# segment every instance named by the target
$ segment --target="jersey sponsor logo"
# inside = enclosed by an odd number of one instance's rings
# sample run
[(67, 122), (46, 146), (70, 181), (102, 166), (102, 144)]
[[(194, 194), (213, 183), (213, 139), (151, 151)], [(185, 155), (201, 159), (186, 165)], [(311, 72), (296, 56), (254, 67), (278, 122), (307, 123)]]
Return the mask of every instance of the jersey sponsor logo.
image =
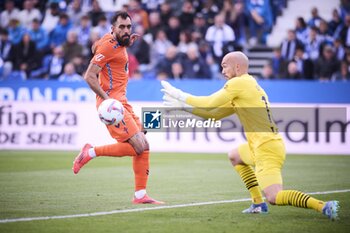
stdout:
[(99, 62), (100, 61), (106, 57), (104, 55), (100, 53), (101, 54), (97, 54), (95, 57), (95, 61)]

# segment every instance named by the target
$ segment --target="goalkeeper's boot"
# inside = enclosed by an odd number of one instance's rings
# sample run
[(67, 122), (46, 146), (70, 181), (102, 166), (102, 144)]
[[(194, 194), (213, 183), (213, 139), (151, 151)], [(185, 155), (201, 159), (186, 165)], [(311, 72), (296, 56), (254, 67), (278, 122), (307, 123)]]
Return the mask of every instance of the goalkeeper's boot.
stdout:
[(145, 194), (143, 198), (137, 199), (135, 196), (132, 202), (134, 204), (165, 204), (164, 202), (160, 201), (158, 201), (150, 197), (146, 194)]
[(252, 204), (249, 208), (242, 211), (242, 213), (257, 214), (264, 213), (268, 213), (268, 207), (266, 203), (264, 201), (263, 203), (257, 204)]
[(89, 144), (85, 144), (81, 151), (80, 152), (75, 159), (73, 163), (73, 167), (72, 169), (75, 174), (77, 174), (84, 165), (89, 162), (92, 158), (89, 156), (88, 151), (88, 150), (93, 147)]
[(333, 221), (337, 219), (338, 219), (338, 213), (340, 206), (339, 207), (339, 203), (340, 202), (332, 200), (334, 201), (329, 201), (325, 203), (325, 205), (322, 210), (323, 214), (327, 216), (327, 217)]

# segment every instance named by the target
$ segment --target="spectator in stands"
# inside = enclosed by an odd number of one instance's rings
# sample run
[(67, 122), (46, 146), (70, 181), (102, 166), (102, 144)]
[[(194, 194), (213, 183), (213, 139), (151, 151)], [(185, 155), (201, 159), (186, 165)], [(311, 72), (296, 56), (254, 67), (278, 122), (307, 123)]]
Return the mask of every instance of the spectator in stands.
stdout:
[(200, 12), (201, 13), (204, 15), (204, 19), (205, 18), (208, 25), (208, 26), (212, 26), (213, 25), (215, 20), (215, 16), (217, 16), (219, 12), (219, 8), (216, 2), (217, 1), (212, 0), (209, 0), (205, 1), (203, 6)]
[[(143, 7), (149, 11), (149, 12), (158, 11), (160, 7), (161, 3), (165, 2), (163, 1), (165, 0), (153, 0), (149, 1), (149, 0), (147, 1), (143, 0), (142, 3), (143, 3)], [(163, 22), (168, 22), (166, 21), (165, 21)]]
[(6, 0), (5, 3), (5, 9), (1, 12), (0, 17), (0, 27), (5, 28), (7, 28), (9, 24), (10, 20), (16, 17), (18, 17), (20, 11), (15, 7), (14, 2), (13, 0)]
[(192, 26), (191, 27), (191, 31), (194, 32), (199, 32), (201, 36), (201, 38), (204, 38), (205, 34), (206, 34), (207, 28), (206, 22), (203, 14), (201, 13), (197, 13), (194, 18), (194, 21)]
[(270, 3), (271, 1), (271, 6), (273, 21), (273, 23), (275, 23), (278, 16), (282, 15), (282, 12), (283, 10), (286, 6), (287, 0), (271, 0)]
[(204, 39), (204, 38), (203, 34), (198, 31), (192, 31), (191, 34), (191, 41), (197, 44), (203, 39)]
[(68, 62), (72, 62), (70, 61), (75, 57), (77, 57), (82, 56), (83, 52), (83, 47), (82, 45), (78, 43), (78, 36), (76, 32), (77, 31), (71, 30), (67, 33), (67, 39), (65, 43), (63, 44), (64, 60)]
[[(173, 12), (171, 7), (169, 3), (170, 2), (164, 1), (165, 2), (161, 3), (160, 8), (160, 12), (161, 22), (167, 22), (165, 23), (169, 22), (170, 17), (173, 15)], [(165, 26), (169, 26), (171, 25), (167, 25)]]
[(83, 76), (88, 66), (89, 60), (90, 62), (91, 57), (87, 58), (84, 56), (77, 56), (72, 58), (71, 62), (74, 64), (75, 70), (78, 74)]
[(250, 31), (250, 35), (251, 37), (249, 41), (251, 45), (255, 45), (256, 43), (265, 44), (266, 42), (266, 34), (271, 30), (273, 23), (272, 11), (271, 8), (269, 0), (262, 0), (258, 1), (254, 0), (248, 0), (247, 3), (247, 9), (250, 15), (249, 25)]
[(68, 31), (71, 29), (71, 24), (69, 20), (68, 15), (64, 13), (61, 13), (60, 16), (58, 25), (55, 28), (51, 33), (50, 36), (50, 46), (53, 47), (61, 45), (66, 41)]
[(128, 3), (130, 1), (128, 0), (98, 0), (100, 6), (103, 12), (104, 12), (109, 15), (111, 15), (117, 11), (122, 10), (124, 5)]
[(42, 20), (42, 15), (40, 11), (38, 9), (34, 8), (34, 1), (32, 0), (25, 0), (23, 3), (23, 9), (19, 14), (19, 19), (23, 27), (27, 28), (28, 29), (30, 28), (33, 20), (35, 19)]
[(9, 39), (9, 35), (7, 30), (5, 29), (1, 29), (0, 27), (0, 58), (2, 65), (1, 64), (2, 70), (2, 71), (0, 75), (1, 76), (6, 78), (8, 75), (12, 70), (12, 64), (11, 60), (10, 53), (12, 46), (11, 42)]
[(202, 40), (198, 42), (198, 48), (199, 56), (200, 56), (202, 60), (204, 60), (207, 66), (209, 67), (211, 75), (209, 76), (213, 79), (221, 79), (222, 77), (220, 71), (219, 73), (219, 68), (213, 57), (212, 50), (211, 51), (210, 46), (203, 38)]
[(15, 45), (19, 43), (20, 43), (24, 34), (25, 30), (20, 24), (18, 19), (16, 18), (14, 18), (10, 20), (8, 30), (9, 34), (9, 38), (12, 44)]
[(191, 45), (195, 44), (195, 43), (191, 41), (191, 36), (190, 31), (189, 31), (185, 29), (180, 32), (180, 36), (179, 37), (180, 40), (177, 46), (179, 54), (180, 53), (186, 54), (188, 49)]
[(271, 80), (275, 79), (275, 78), (274, 74), (273, 69), (270, 63), (268, 63), (264, 65), (261, 73), (259, 78), (262, 79), (267, 80)]
[(152, 36), (152, 40), (154, 40), (158, 31), (163, 28), (159, 12), (154, 11), (154, 12), (149, 13), (149, 26), (147, 32), (148, 34), (149, 32)]
[(224, 45), (230, 42), (234, 42), (235, 38), (235, 35), (233, 29), (225, 23), (225, 19), (223, 14), (218, 14), (215, 18), (215, 23), (214, 25), (209, 27), (207, 31), (205, 36), (205, 40), (210, 44), (213, 51), (214, 58), (218, 64), (220, 64), (223, 54), (223, 49)]
[(340, 31), (340, 35), (339, 35), (342, 40), (343, 44), (347, 47), (350, 47), (350, 14), (349, 14), (345, 16), (345, 21), (343, 26), (341, 30)]
[(295, 28), (296, 38), (303, 43), (305, 43), (308, 37), (308, 30), (307, 25), (303, 17), (298, 17), (296, 20), (296, 26)]
[(47, 33), (51, 33), (51, 31), (55, 28), (59, 21), (59, 18), (60, 12), (58, 3), (54, 2), (53, 1), (50, 5), (49, 9), (47, 9), (45, 14), (44, 19), (41, 26)]
[(315, 27), (311, 27), (309, 30), (309, 36), (304, 44), (305, 44), (305, 51), (309, 58), (313, 60), (314, 61), (318, 59), (320, 54), (319, 52), (321, 48), (322, 41), (318, 34), (318, 29)]
[(199, 54), (198, 48), (196, 44), (193, 44), (188, 47), (186, 55), (183, 60), (182, 62), (183, 72), (183, 78), (190, 79), (210, 79), (211, 75), (209, 67)]
[(350, 80), (350, 55), (349, 53), (349, 58), (347, 58), (348, 56), (347, 54), (346, 57), (340, 64), (340, 71), (336, 76), (336, 80), (339, 80), (346, 81)]
[(345, 16), (348, 14), (350, 14), (350, 1), (348, 0), (340, 0), (340, 15), (343, 21), (345, 20)]
[(299, 72), (302, 79), (306, 79), (310, 80), (314, 79), (314, 65), (312, 60), (307, 57), (307, 54), (304, 53), (304, 48), (302, 47), (298, 47), (296, 50), (295, 56), (294, 57), (292, 61), (293, 61), (296, 63), (298, 72)]
[(330, 30), (328, 28), (328, 24), (325, 20), (321, 20), (320, 22), (319, 31), (319, 36), (323, 44), (333, 44), (334, 39), (331, 34)]
[(308, 22), (308, 26), (311, 27), (317, 27), (317, 29), (320, 25), (321, 20), (324, 20), (319, 16), (318, 9), (317, 7), (313, 7), (311, 10), (311, 17)]
[(223, 14), (225, 17), (225, 23), (229, 25), (230, 25), (230, 21), (231, 21), (232, 14), (234, 14), (234, 8), (233, 6), (234, 2), (230, 0), (223, 0), (222, 6), (220, 10), (220, 14)]
[(249, 24), (249, 17), (245, 10), (245, 4), (244, 6), (245, 1), (242, 0), (234, 2), (233, 11), (231, 15), (230, 21), (230, 25), (233, 29), (235, 33), (237, 44), (241, 46), (245, 46), (247, 41), (247, 31)]
[(57, 46), (52, 49), (53, 51), (53, 55), (49, 54), (44, 57), (41, 67), (31, 72), (31, 78), (34, 79), (54, 79), (52, 80), (58, 79), (58, 78), (62, 73), (64, 69), (64, 66), (65, 62), (63, 57), (64, 55), (63, 50), (61, 46)]
[(282, 57), (281, 51), (282, 50), (278, 47), (273, 50), (273, 55), (271, 59), (269, 60), (269, 64), (271, 65), (274, 75), (277, 79), (285, 79), (287, 74), (287, 64), (288, 64), (286, 59)]
[[(78, 39), (79, 44), (83, 46), (83, 47), (87, 49), (88, 44), (91, 32), (91, 26), (89, 17), (86, 15), (85, 15), (81, 17), (79, 25), (75, 28), (73, 29), (76, 31)], [(85, 51), (84, 54), (87, 55), (89, 51)], [(90, 49), (89, 47), (88, 49)]]
[(181, 63), (179, 62), (174, 62), (173, 64), (172, 62), (171, 69), (172, 72), (170, 78), (173, 79), (178, 80), (183, 78), (183, 68)]
[(343, 61), (341, 60), (345, 59), (345, 49), (340, 38), (338, 38), (334, 40), (334, 49), (335, 57), (336, 57), (338, 61)]
[(82, 76), (77, 73), (76, 74), (75, 68), (73, 64), (73, 63), (68, 62), (64, 67), (64, 73), (59, 76), (58, 79), (60, 81), (71, 82), (82, 81), (84, 80)]
[(155, 39), (152, 45), (151, 50), (151, 58), (152, 66), (156, 64), (161, 60), (163, 59), (167, 51), (172, 45), (171, 41), (168, 40), (164, 30), (159, 30)]
[(328, 23), (328, 27), (331, 34), (334, 38), (338, 38), (339, 36), (340, 31), (343, 24), (343, 22), (341, 18), (337, 9), (334, 9), (332, 12), (332, 18)]
[(108, 22), (107, 21), (106, 15), (105, 17), (104, 15), (99, 18), (98, 23), (96, 27), (92, 27), (94, 28), (91, 30), (98, 32), (98, 34), (100, 38), (104, 36), (106, 33), (110, 33), (110, 26)]
[(206, 61), (206, 63), (210, 65), (215, 63), (209, 43), (202, 39), (202, 40), (198, 42), (198, 49), (199, 55), (202, 59)]
[(174, 46), (170, 46), (166, 52), (164, 59), (158, 60), (160, 61), (156, 64), (155, 68), (157, 76), (159, 75), (168, 77), (172, 77), (172, 64), (178, 61), (179, 61), (179, 56), (177, 50), (178, 49)]
[(74, 25), (74, 26), (78, 26), (80, 21), (81, 17), (87, 14), (87, 13), (88, 12), (83, 9), (81, 0), (74, 0), (68, 5), (67, 10), (67, 12), (66, 12), (69, 17)]
[(134, 42), (132, 46), (130, 47), (129, 48), (130, 53), (134, 54), (137, 59), (139, 63), (139, 71), (142, 73), (146, 71), (148, 71), (149, 67), (148, 66), (150, 63), (150, 45), (145, 41), (143, 37), (144, 33), (144, 30), (142, 26), (141, 25), (137, 25), (135, 29), (135, 34), (136, 32), (139, 36), (140, 34), (140, 38)]
[(89, 42), (87, 46), (87, 50), (89, 53), (85, 56), (84, 61), (86, 60), (89, 63), (91, 59), (93, 56), (92, 49), (91, 51), (92, 46), (95, 42), (101, 38), (98, 31), (93, 29), (92, 29), (90, 33)]
[(146, 32), (149, 28), (149, 24), (148, 13), (144, 10), (142, 9), (141, 4), (141, 0), (130, 0), (129, 3), (128, 8), (128, 12), (132, 19), (133, 19), (133, 23), (135, 26), (140, 25), (142, 25)]
[(12, 47), (10, 53), (10, 58), (12, 62), (13, 66), (13, 70), (19, 72), (23, 75), (24, 79), (28, 78), (31, 71), (39, 66), (40, 63), (39, 56), (37, 56), (36, 44), (31, 39), (29, 34), (25, 33), (20, 43)]
[(335, 80), (338, 81), (338, 80), (343, 81), (349, 81), (350, 79), (350, 74), (349, 70), (350, 68), (349, 64), (345, 61), (342, 61), (340, 67), (340, 71), (338, 71), (335, 77)]
[(130, 53), (128, 53), (128, 64), (129, 76), (130, 78), (134, 78), (135, 73), (138, 73), (139, 67), (139, 63), (137, 59), (134, 54)]
[(295, 54), (297, 47), (303, 46), (302, 42), (300, 41), (296, 38), (296, 34), (294, 30), (288, 30), (287, 34), (287, 38), (284, 40), (283, 41), (281, 45), (281, 54), (284, 59), (288, 61), (291, 61), (293, 58)]
[(181, 27), (183, 29), (190, 29), (191, 25), (192, 26), (195, 14), (194, 7), (193, 9), (192, 1), (186, 0), (183, 3), (181, 14), (179, 16)]
[(49, 42), (49, 38), (47, 32), (41, 27), (40, 22), (38, 19), (34, 19), (32, 23), (32, 27), (31, 28), (28, 32), (31, 38), (31, 40), (35, 42), (36, 43), (36, 47), (39, 53), (43, 54), (48, 48)]
[(338, 60), (334, 58), (334, 53), (333, 49), (330, 45), (326, 45), (323, 49), (322, 54), (317, 60), (315, 64), (315, 76), (318, 80), (323, 81), (329, 81), (333, 79), (337, 71), (339, 70), (340, 64)]
[(105, 15), (103, 11), (101, 9), (98, 1), (97, 0), (93, 0), (92, 3), (92, 8), (90, 12), (88, 14), (91, 21), (93, 27), (97, 26), (101, 17), (105, 17)]
[(287, 74), (286, 78), (290, 80), (298, 80), (302, 79), (302, 75), (298, 70), (298, 68), (296, 62), (292, 61), (291, 60), (288, 64), (287, 69)]
[(178, 17), (174, 16), (172, 16), (169, 18), (168, 25), (165, 30), (168, 38), (172, 43), (172, 44), (177, 46), (179, 42), (179, 37), (181, 29), (180, 21), (179, 21)]

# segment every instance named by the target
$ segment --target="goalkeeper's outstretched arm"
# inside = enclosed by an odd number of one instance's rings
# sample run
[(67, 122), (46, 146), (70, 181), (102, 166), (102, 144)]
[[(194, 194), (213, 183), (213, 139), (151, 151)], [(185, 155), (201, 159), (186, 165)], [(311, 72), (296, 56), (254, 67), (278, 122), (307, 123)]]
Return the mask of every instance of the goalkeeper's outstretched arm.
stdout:
[(194, 107), (201, 108), (214, 108), (219, 107), (224, 105), (228, 102), (231, 102), (230, 96), (228, 95), (226, 90), (224, 89), (220, 89), (220, 90), (214, 93), (209, 96), (199, 96), (189, 95), (186, 99), (186, 104), (188, 104)]
[(199, 108), (197, 107), (190, 110), (190, 113), (196, 115), (205, 119), (207, 119), (211, 118), (215, 120), (219, 120), (226, 117), (231, 115), (235, 113), (235, 111), (233, 107), (232, 106), (231, 102), (227, 102), (227, 103), (219, 107), (213, 108), (205, 108), (201, 107)]

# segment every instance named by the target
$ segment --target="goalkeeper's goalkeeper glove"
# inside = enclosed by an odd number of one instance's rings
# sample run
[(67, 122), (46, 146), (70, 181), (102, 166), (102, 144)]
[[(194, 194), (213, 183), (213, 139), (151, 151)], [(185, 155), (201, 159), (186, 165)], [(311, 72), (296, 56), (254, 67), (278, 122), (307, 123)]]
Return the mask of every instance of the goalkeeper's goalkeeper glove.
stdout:
[(163, 99), (163, 105), (167, 107), (171, 107), (175, 109), (173, 110), (183, 110), (191, 113), (193, 108), (193, 107), (177, 99), (173, 98), (173, 97), (166, 94), (164, 94)]
[(184, 103), (185, 103), (188, 96), (190, 96), (190, 94), (184, 92), (179, 89), (178, 89), (174, 87), (169, 83), (168, 82), (163, 80), (162, 82), (161, 80), (161, 84), (163, 87), (164, 88), (160, 90), (164, 93), (164, 96), (167, 95), (172, 97)]

